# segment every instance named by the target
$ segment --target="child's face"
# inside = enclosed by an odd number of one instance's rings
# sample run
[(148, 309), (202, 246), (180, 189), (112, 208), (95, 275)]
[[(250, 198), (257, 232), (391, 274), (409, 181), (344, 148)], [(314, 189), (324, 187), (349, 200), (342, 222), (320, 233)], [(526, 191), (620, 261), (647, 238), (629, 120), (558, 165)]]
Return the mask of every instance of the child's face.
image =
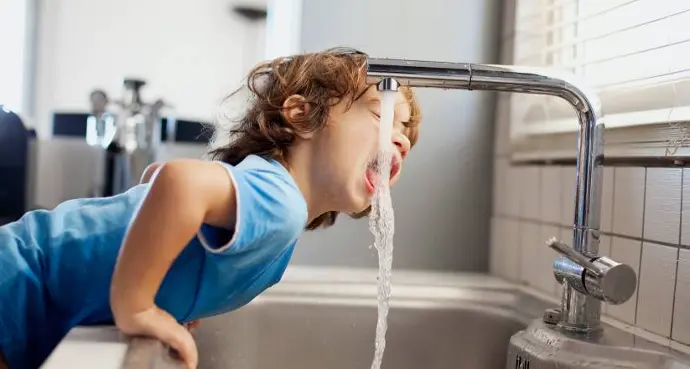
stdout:
[[(370, 205), (370, 199), (374, 191), (372, 183), (372, 170), (371, 165), (378, 152), (380, 105), (381, 95), (373, 85), (348, 108), (347, 101), (342, 101), (331, 109), (326, 127), (315, 135), (317, 153), (314, 160), (318, 161), (318, 181), (327, 192), (329, 202), (332, 201), (336, 211), (352, 213), (361, 211)], [(410, 107), (403, 94), (398, 92), (395, 105), (393, 133), (390, 139), (396, 148), (391, 167), (390, 179), (391, 186), (398, 181), (403, 161), (410, 149), (410, 141), (403, 133), (406, 123), (410, 118)]]

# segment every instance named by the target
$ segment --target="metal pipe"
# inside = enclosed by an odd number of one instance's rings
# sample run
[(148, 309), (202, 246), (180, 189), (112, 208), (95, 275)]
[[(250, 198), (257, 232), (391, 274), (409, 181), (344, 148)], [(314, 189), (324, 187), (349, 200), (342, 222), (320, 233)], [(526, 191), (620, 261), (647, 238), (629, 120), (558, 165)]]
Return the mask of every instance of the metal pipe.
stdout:
[[(579, 121), (577, 149), (575, 206), (572, 249), (587, 258), (598, 257), (602, 178), (603, 144), (604, 125), (601, 118), (602, 114), (601, 104), (597, 95), (582, 84), (576, 82), (572, 76), (565, 76), (553, 70), (549, 70), (515, 66), (373, 58), (367, 60), (368, 84), (375, 84), (384, 78), (393, 77), (402, 85), (413, 87), (472, 90), (500, 91), (558, 96), (573, 105)], [(587, 331), (598, 329), (600, 325), (600, 305), (598, 300), (579, 292), (568, 284), (565, 284), (562, 300), (563, 310), (560, 324), (568, 330)], [(569, 269), (578, 265), (568, 265)]]

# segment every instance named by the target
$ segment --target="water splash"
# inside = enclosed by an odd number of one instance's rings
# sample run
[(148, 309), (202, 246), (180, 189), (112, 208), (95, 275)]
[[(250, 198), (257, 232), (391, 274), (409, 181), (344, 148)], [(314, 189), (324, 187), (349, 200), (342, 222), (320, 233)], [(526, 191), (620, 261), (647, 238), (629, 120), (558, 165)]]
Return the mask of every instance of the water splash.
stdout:
[(378, 317), (376, 331), (374, 358), (370, 369), (380, 369), (386, 344), (387, 320), (391, 290), (391, 277), (393, 252), (394, 214), (389, 186), (392, 154), (393, 147), (391, 141), (394, 106), (396, 92), (383, 91), (382, 96), (379, 141), (379, 151), (377, 159), (378, 176), (376, 176), (375, 191), (372, 201), (372, 207), (369, 219), (369, 228), (374, 236), (374, 246), (378, 254), (378, 275), (377, 279), (378, 291)]

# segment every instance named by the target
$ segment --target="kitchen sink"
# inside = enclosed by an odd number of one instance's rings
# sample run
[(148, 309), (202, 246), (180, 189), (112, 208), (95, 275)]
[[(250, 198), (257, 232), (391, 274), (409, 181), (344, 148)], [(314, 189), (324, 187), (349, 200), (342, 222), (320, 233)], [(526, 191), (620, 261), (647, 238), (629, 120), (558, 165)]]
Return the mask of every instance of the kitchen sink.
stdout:
[[(223, 369), (227, 368), (246, 369), (262, 368), (337, 369), (360, 369), (370, 367), (373, 356), (377, 310), (374, 299), (367, 305), (348, 305), (347, 301), (325, 302), (286, 299), (282, 301), (258, 302), (238, 311), (204, 321), (196, 333), (200, 357), (200, 369)], [(388, 319), (387, 343), (382, 368), (411, 369), (449, 369), (454, 368), (501, 369), (505, 367), (507, 348), (511, 335), (526, 327), (526, 321), (507, 309), (485, 305), (466, 303), (415, 306), (410, 301), (402, 306), (392, 305)]]
[[(383, 369), (524, 369), (647, 368), (690, 369), (689, 356), (604, 322), (604, 334), (600, 336), (578, 337), (567, 336), (542, 321), (545, 309), (558, 307), (557, 299), (539, 298), (517, 285), (483, 274), (440, 273), (397, 271), (393, 273), (391, 308), (388, 317), (387, 343), (382, 364)], [(376, 270), (292, 268), (278, 284), (247, 305), (235, 311), (203, 320), (194, 333), (199, 352), (199, 369), (355, 369), (370, 368), (373, 357), (377, 315)], [(59, 368), (168, 369), (183, 368), (160, 342), (146, 338), (124, 338), (112, 327), (81, 327), (72, 331), (42, 368), (47, 369)]]
[[(377, 316), (376, 275), (365, 271), (347, 272), (312, 274), (308, 277), (290, 274), (280, 283), (244, 307), (232, 312), (203, 320), (194, 333), (199, 352), (199, 369), (268, 369), (272, 368), (305, 369), (353, 369), (370, 368), (373, 357)], [(400, 369), (503, 369), (506, 365), (506, 355), (510, 338), (542, 313), (544, 305), (538, 301), (516, 293), (513, 286), (490, 276), (474, 274), (402, 273), (394, 273), (386, 346), (381, 368)], [(151, 340), (138, 338), (131, 344), (123, 368), (181, 368), (164, 351), (161, 345)], [(396, 280), (395, 274), (402, 276)]]

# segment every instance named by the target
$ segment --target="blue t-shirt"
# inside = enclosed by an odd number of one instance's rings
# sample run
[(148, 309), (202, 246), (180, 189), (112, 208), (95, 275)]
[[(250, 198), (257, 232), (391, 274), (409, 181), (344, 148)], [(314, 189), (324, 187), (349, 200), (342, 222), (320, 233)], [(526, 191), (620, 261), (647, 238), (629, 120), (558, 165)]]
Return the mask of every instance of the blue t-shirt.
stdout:
[[(126, 230), (149, 189), (150, 184), (140, 184), (122, 194), (110, 197), (68, 200), (51, 211), (40, 210), (28, 212), (19, 221), (0, 227), (0, 348), (11, 368), (29, 368), (38, 367), (70, 329), (77, 325), (112, 324), (113, 319), (109, 304), (109, 293), (111, 278)], [(307, 205), (294, 180), (285, 168), (276, 161), (251, 155), (236, 166), (218, 162), (225, 167), (236, 189), (237, 209), (235, 229), (230, 231), (204, 225), (175, 261), (164, 279), (156, 297), (156, 305), (171, 313), (181, 323), (230, 311), (246, 304), (263, 291), (279, 281), (289, 261), (296, 242), (307, 223)]]

